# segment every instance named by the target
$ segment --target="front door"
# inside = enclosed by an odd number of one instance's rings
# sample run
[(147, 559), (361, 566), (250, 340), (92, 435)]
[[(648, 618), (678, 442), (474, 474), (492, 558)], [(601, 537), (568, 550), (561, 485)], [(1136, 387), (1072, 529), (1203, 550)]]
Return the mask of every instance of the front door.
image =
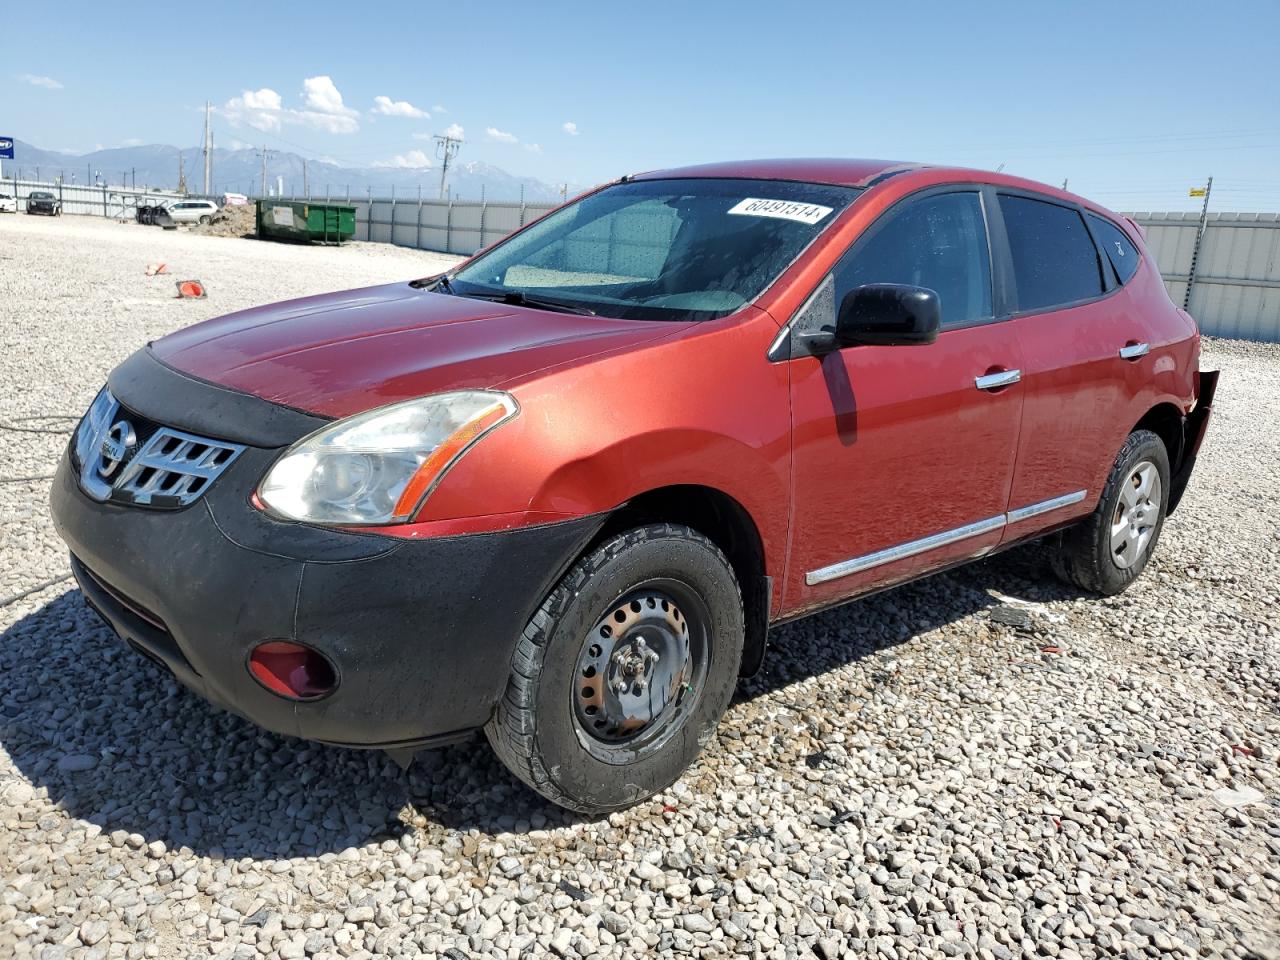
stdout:
[(1007, 323), (996, 321), (983, 199), (976, 187), (916, 194), (895, 205), (856, 240), (797, 319), (794, 336), (803, 337), (805, 329), (834, 323), (833, 313), (847, 292), (865, 283), (901, 283), (930, 288), (939, 294), (943, 329), (935, 343), (923, 346), (862, 346), (790, 360), (794, 451), (794, 511), (784, 613), (795, 614), (988, 551), (1000, 541), (1014, 469), (1022, 405), (1019, 346)]

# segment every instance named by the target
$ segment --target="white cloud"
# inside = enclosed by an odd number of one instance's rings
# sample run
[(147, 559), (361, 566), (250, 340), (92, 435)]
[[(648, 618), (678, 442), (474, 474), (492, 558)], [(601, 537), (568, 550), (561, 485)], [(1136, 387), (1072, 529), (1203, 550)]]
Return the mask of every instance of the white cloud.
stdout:
[(356, 112), (345, 106), (342, 96), (329, 76), (323, 75), (304, 79), (303, 86), (304, 103), (309, 108), (317, 112), (341, 115)]
[(489, 140), (508, 144), (516, 144), (519, 142), (517, 137), (513, 134), (498, 129), (494, 127), (488, 127), (486, 130), (486, 135)]
[(421, 150), (411, 150), (403, 154), (394, 156), (389, 160), (375, 163), (374, 166), (381, 167), (388, 167), (408, 169), (424, 169), (432, 166), (432, 160)]
[(437, 113), (448, 113), (447, 109), (443, 105), (437, 104), (432, 106), (432, 110)]
[(577, 136), (579, 132), (576, 122), (571, 121), (567, 121), (561, 126), (564, 132), (572, 136)]
[(63, 84), (56, 80), (47, 76), (28, 74), (21, 74), (17, 77), (21, 82), (51, 90), (63, 89)]
[(244, 124), (265, 132), (279, 131), (284, 124), (307, 126), (334, 134), (352, 134), (359, 130), (358, 111), (345, 106), (342, 96), (329, 76), (324, 75), (305, 79), (303, 85), (303, 109), (286, 107), (280, 94), (269, 88), (243, 91), (241, 96), (230, 99), (221, 110), (233, 126)]
[(543, 150), (539, 143), (528, 143), (523, 145), (523, 149), (535, 154), (542, 154)]
[(450, 125), (443, 133), (444, 136), (456, 139), (464, 139), (464, 128), (455, 122)]
[(381, 115), (422, 119), (429, 119), (430, 115), (425, 111), (404, 100), (394, 101), (386, 96), (375, 96), (373, 112)]
[(282, 100), (279, 94), (268, 87), (256, 91), (244, 90), (242, 95), (229, 100), (222, 109), (231, 124), (238, 126), (242, 123), (259, 130), (266, 131), (279, 130), (281, 125)]

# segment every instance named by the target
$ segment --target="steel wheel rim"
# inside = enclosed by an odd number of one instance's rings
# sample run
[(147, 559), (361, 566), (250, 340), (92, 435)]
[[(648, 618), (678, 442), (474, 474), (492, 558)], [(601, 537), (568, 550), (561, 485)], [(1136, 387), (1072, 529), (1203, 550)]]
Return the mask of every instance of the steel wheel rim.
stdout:
[(608, 762), (633, 761), (639, 753), (657, 750), (682, 726), (702, 692), (707, 672), (709, 650), (706, 607), (691, 589), (673, 581), (656, 581), (636, 587), (617, 599), (587, 633), (576, 661), (572, 699), (579, 740), (597, 757)]
[(1140, 461), (1130, 472), (1120, 487), (1119, 497), (1112, 515), (1109, 540), (1112, 560), (1119, 569), (1127, 569), (1139, 562), (1148, 550), (1160, 519), (1162, 487), (1159, 471), (1151, 461)]

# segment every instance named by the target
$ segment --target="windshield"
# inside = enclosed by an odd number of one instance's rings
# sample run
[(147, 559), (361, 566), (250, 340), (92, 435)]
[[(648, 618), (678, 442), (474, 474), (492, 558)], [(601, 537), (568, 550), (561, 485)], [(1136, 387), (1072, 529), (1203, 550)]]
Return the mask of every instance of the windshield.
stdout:
[(626, 319), (703, 320), (729, 315), (757, 297), (861, 191), (857, 188), (783, 181), (698, 178), (638, 181), (614, 185), (555, 212), (472, 262), (437, 288), (451, 293)]
[(53, 195), (49, 193), (41, 192), (34, 192), (29, 195), (33, 199), (53, 199)]

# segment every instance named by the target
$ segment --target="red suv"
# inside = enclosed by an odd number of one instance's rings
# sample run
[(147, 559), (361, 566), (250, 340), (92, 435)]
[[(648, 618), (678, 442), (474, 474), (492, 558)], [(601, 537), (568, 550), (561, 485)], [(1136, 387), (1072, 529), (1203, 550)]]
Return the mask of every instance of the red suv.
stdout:
[(52, 510), (85, 597), (123, 638), (201, 695), (274, 731), (336, 744), (387, 749), (400, 758), (480, 729), (514, 773), (553, 802), (592, 813), (628, 806), (670, 785), (711, 736), (739, 678), (760, 667), (770, 626), (1029, 540), (1049, 536), (1060, 574), (1084, 590), (1114, 595), (1141, 573), (1185, 487), (1205, 431), (1217, 374), (1200, 371), (1197, 326), (1169, 297), (1136, 225), (1076, 196), (1006, 175), (871, 161), (801, 160), (731, 163), (626, 177), (553, 212), (443, 276), (261, 307), (191, 327), (147, 345), (114, 370), (77, 430), (52, 486)]

